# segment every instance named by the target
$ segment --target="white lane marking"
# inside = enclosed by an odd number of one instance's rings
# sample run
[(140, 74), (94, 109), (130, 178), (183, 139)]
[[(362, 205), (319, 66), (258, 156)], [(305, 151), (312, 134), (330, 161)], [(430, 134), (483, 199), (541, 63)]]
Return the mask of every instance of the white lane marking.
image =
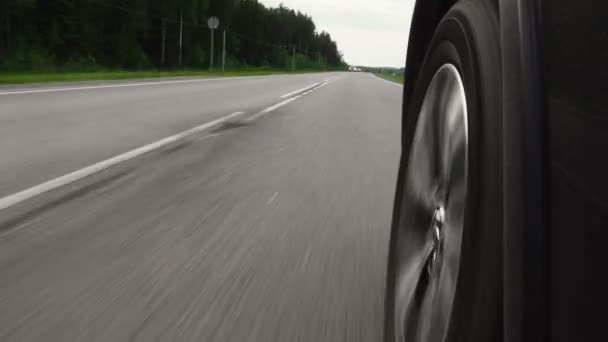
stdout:
[(276, 193), (268, 200), (266, 204), (269, 205), (273, 203), (275, 201), (279, 194), (278, 192), (274, 192)]
[(292, 96), (296, 94), (298, 94), (315, 87), (321, 83), (322, 82), (319, 82), (302, 88), (286, 94), (285, 94), (279, 97), (282, 98), (287, 98)]
[(326, 81), (326, 82), (320, 85), (316, 88), (314, 90), (320, 89), (321, 88), (333, 82), (335, 80), (329, 80), (331, 81)]
[(267, 113), (275, 110), (299, 98), (301, 96), (297, 96), (280, 102), (270, 107), (269, 107), (262, 111), (262, 113)]
[(307, 91), (299, 95), (289, 98), (278, 103), (261, 111), (250, 117), (245, 122), (251, 122), (255, 120), (264, 115), (269, 113), (294, 101), (302, 97), (307, 95), (316, 90), (321, 88), (330, 83), (334, 81), (332, 80), (327, 81), (327, 80), (322, 83)]
[(374, 74), (372, 74), (374, 77), (385, 82), (401, 88), (403, 87), (403, 85), (392, 81), (387, 80), (381, 77)]
[(257, 113), (250, 117), (245, 121), (250, 122), (251, 122), (266, 114), (283, 106), (284, 106), (289, 103), (294, 101), (300, 97), (298, 96), (291, 98), (282, 101)]
[(309, 247), (307, 247), (303, 260), (302, 265), (303, 267), (307, 265), (310, 257), (311, 252), (311, 248)]
[(148, 82), (136, 83), (116, 84), (106, 85), (90, 86), (74, 87), (54, 88), (16, 91), (0, 92), (0, 96), (7, 95), (14, 95), (38, 93), (61, 92), (83, 90), (114, 88), (119, 88), (143, 86), (154, 86), (161, 85), (185, 83), (204, 82), (232, 80), (253, 79), (276, 77), (280, 77), (284, 75), (269, 75), (267, 76), (255, 76), (233, 77), (198, 79), (178, 80), (168, 81)]
[(105, 160), (84, 168), (54, 179), (0, 199), (0, 210), (3, 210), (47, 192), (51, 191), (102, 171), (118, 164), (125, 162), (162, 147), (189, 136), (203, 131), (223, 123), (243, 114), (243, 112), (236, 112), (229, 115), (160, 140), (117, 156)]

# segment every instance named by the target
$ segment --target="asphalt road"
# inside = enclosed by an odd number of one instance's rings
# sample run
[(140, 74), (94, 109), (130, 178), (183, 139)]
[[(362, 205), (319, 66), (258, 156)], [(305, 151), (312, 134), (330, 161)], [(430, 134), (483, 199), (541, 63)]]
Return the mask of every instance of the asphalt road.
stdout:
[[(381, 337), (384, 279), (391, 214), (399, 154), (401, 87), (365, 74), (336, 73), (137, 85), (125, 82), (42, 86), (20, 89), (0, 88), (0, 198), (177, 133), (236, 112), (244, 112), (234, 119), (93, 175), (0, 211), (0, 341), (379, 341)], [(332, 81), (299, 98), (280, 96), (324, 80)], [(294, 100), (260, 116), (259, 112), (289, 98)]]

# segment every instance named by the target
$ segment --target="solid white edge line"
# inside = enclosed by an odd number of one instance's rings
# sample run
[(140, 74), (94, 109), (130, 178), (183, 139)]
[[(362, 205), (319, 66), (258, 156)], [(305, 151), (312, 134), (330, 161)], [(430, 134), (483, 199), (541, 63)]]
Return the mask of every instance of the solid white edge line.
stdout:
[(235, 112), (219, 119), (207, 123), (168, 137), (144, 146), (135, 149), (76, 171), (43, 183), (11, 195), (0, 198), (0, 210), (6, 209), (42, 194), (72, 183), (92, 175), (116, 165), (133, 159), (147, 153), (160, 148), (189, 136), (203, 131), (218, 125), (245, 113), (242, 112)]
[(142, 86), (151, 86), (172, 84), (189, 83), (200, 82), (221, 81), (264, 78), (275, 77), (280, 77), (285, 75), (267, 75), (265, 76), (254, 76), (232, 77), (198, 79), (178, 80), (168, 81), (148, 82), (104, 85), (75, 87), (53, 88), (29, 90), (10, 91), (6, 92), (0, 92), (0, 96), (7, 95), (14, 95), (39, 93), (62, 92), (84, 90), (114, 88), (120, 88)]

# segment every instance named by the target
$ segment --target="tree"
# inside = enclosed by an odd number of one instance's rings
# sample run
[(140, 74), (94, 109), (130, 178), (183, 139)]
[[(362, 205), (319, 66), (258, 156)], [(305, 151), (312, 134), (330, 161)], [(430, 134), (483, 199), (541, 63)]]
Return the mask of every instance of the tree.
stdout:
[(178, 65), (180, 18), (183, 22), (183, 53), (185, 66), (201, 67), (208, 62), (209, 31), (207, 27), (207, 19), (211, 16), (217, 16), (221, 23), (220, 29), (227, 31), (228, 40), (227, 45), (228, 58), (246, 65), (288, 67), (286, 62), (295, 47), (299, 64), (317, 67), (324, 66), (339, 67), (344, 64), (336, 44), (326, 32), (317, 33), (313, 19), (309, 16), (281, 5), (277, 8), (267, 8), (256, 0), (6, 0), (1, 0), (0, 5), (0, 70), (59, 68), (85, 68), (89, 65), (122, 68), (173, 67)]

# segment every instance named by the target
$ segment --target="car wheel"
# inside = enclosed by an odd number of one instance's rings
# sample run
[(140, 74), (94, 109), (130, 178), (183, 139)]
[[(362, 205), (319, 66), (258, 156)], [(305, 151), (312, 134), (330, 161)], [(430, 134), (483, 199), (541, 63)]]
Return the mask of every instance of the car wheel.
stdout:
[(413, 87), (412, 98), (405, 98), (403, 153), (391, 237), (387, 278), (385, 324), (385, 341), (500, 341), (502, 322), (502, 197), (501, 62), (497, 15), (487, 1), (464, 0), (457, 3), (447, 12), (437, 27)]

